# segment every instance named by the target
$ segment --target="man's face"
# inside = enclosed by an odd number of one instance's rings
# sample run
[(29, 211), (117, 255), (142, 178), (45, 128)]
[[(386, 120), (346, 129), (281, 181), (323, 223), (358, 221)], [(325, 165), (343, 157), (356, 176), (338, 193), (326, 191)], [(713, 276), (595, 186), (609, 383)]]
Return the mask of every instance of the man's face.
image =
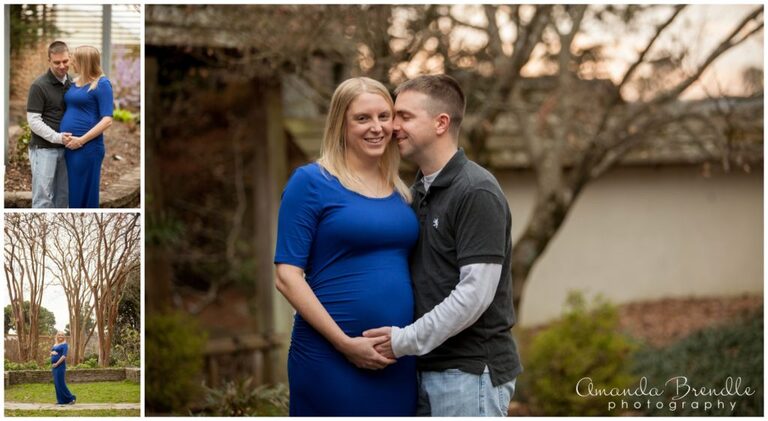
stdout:
[(50, 54), (49, 59), (49, 65), (52, 72), (56, 77), (60, 79), (64, 77), (67, 73), (69, 69), (70, 61), (69, 53), (66, 51), (61, 53), (54, 53)]
[(429, 97), (422, 93), (414, 91), (405, 91), (398, 95), (395, 103), (394, 136), (402, 157), (418, 164), (421, 156), (436, 139), (436, 121), (427, 108)]

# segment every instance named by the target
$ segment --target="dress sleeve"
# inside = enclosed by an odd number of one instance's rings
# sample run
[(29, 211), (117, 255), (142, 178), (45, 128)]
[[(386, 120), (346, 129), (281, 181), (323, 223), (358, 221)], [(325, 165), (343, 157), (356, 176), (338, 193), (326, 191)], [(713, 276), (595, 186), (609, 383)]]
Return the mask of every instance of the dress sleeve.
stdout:
[(66, 356), (68, 352), (68, 344), (63, 344), (63, 345), (61, 349), (61, 356)]
[(283, 263), (294, 265), (306, 270), (310, 252), (322, 211), (322, 206), (320, 202), (317, 181), (317, 174), (311, 172), (309, 165), (296, 170), (289, 180), (283, 192), (278, 216), (277, 239), (274, 264)]
[(114, 102), (112, 86), (108, 78), (103, 77), (99, 80), (96, 92), (96, 97), (98, 105), (99, 115), (99, 119), (106, 117), (113, 117)]

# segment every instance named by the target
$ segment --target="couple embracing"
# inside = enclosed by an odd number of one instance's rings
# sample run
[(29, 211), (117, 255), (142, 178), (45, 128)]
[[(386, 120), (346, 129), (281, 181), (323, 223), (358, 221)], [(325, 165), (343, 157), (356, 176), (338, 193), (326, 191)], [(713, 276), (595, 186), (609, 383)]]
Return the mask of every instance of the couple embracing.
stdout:
[[(275, 256), (277, 287), (297, 311), (288, 358), (291, 416), (505, 416), (522, 366), (510, 330), (515, 321), (510, 270), (511, 218), (508, 204), (496, 179), (487, 171), (467, 158), (457, 144), (466, 102), (460, 85), (448, 75), (422, 76), (399, 85), (395, 102), (382, 84), (369, 78), (350, 78), (337, 88), (331, 100), (319, 159), (294, 171), (285, 188), (279, 213), (277, 245)], [(400, 156), (420, 167), (414, 185), (409, 189), (398, 176)]]
[[(56, 40), (48, 48), (48, 71), (34, 81), (29, 90), (27, 106), (27, 119), (31, 132), (29, 147), (29, 156), (32, 174), (32, 208), (98, 208), (101, 165), (105, 154), (103, 132), (112, 124), (113, 108), (113, 93), (111, 84), (102, 71), (100, 54), (96, 48), (89, 46), (76, 47), (71, 56), (67, 44)], [(77, 77), (73, 80), (68, 73), (71, 64)]]

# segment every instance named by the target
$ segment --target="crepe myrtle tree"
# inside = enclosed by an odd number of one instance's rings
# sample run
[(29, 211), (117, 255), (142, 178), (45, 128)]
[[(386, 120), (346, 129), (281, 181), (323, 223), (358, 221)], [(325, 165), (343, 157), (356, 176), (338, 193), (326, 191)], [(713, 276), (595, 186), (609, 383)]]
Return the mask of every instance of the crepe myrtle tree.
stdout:
[(46, 272), (49, 224), (44, 214), (6, 214), (4, 230), (4, 266), (7, 290), (12, 312), (13, 326), (17, 333), (18, 354), (23, 361), (35, 360), (39, 341), (42, 300), (46, 287)]
[(95, 331), (95, 325), (92, 321), (94, 316), (93, 293), (88, 283), (96, 270), (94, 253), (97, 246), (90, 215), (69, 213), (60, 215), (53, 221), (51, 241), (50, 260), (55, 268), (55, 280), (63, 290), (67, 301), (69, 316), (68, 328), (69, 332), (70, 359), (75, 364), (81, 363), (85, 355), (85, 347)]
[[(112, 214), (61, 214), (57, 220), (57, 237), (54, 241), (58, 255), (56, 262), (61, 265), (59, 281), (64, 288), (70, 308), (70, 329), (73, 340), (77, 340), (79, 356), (84, 357), (84, 346), (96, 330), (99, 343), (99, 367), (109, 366), (111, 349), (115, 336), (119, 305), (129, 281), (140, 269), (140, 231), (138, 214), (110, 213)], [(95, 319), (95, 325), (88, 325), (92, 314)]]

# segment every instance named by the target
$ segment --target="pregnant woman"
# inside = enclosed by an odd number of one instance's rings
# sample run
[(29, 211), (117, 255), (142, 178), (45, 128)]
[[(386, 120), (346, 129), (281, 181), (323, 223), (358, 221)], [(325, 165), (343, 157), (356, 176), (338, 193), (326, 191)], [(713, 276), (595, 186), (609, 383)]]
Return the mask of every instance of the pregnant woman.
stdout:
[(411, 356), (391, 361), (372, 349), (382, 339), (360, 337), (364, 330), (383, 325), (405, 326), (413, 320), (413, 298), (407, 258), (418, 237), (418, 220), (409, 205), (410, 192), (398, 175), (399, 157), (397, 147), (392, 141), (393, 100), (383, 85), (369, 78), (354, 78), (341, 83), (332, 97), (319, 160), (296, 170), (285, 187), (279, 214), (276, 256), (277, 287), (297, 311), (288, 358), (290, 398), (290, 416), (414, 416), (417, 395), (415, 361)]
[(57, 403), (62, 405), (67, 404), (74, 404), (76, 400), (76, 396), (71, 393), (68, 388), (65, 381), (66, 367), (66, 359), (68, 346), (65, 340), (65, 336), (63, 332), (59, 331), (56, 335), (56, 342), (51, 350), (52, 374), (56, 393)]
[(63, 97), (67, 107), (60, 126), (62, 132), (72, 133), (72, 138), (66, 145), (65, 161), (67, 165), (70, 208), (99, 208), (99, 191), (101, 164), (105, 155), (103, 132), (112, 124), (113, 106), (113, 93), (111, 84), (102, 71), (100, 54), (96, 48), (89, 46), (79, 46), (74, 51), (72, 65), (77, 77)]

